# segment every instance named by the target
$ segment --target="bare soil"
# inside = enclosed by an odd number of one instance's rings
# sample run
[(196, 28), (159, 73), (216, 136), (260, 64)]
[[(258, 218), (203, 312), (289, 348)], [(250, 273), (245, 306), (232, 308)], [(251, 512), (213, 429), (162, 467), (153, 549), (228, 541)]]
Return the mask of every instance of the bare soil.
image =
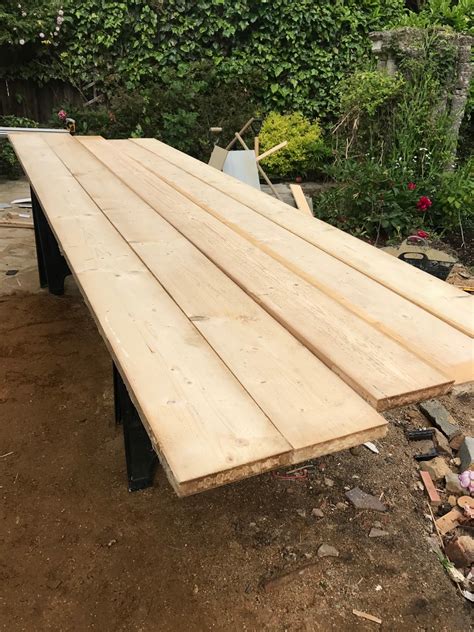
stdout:
[[(185, 499), (177, 499), (162, 470), (158, 470), (153, 488), (132, 494), (127, 491), (121, 429), (114, 426), (110, 358), (82, 299), (75, 294), (59, 298), (43, 293), (0, 297), (0, 631), (156, 631), (162, 632), (247, 631), (304, 632), (335, 630), (383, 630), (468, 632), (472, 623), (472, 606), (459, 595), (427, 542), (432, 529), (424, 493), (417, 488), (418, 473), (413, 457), (420, 446), (407, 442), (404, 431), (407, 426), (420, 427), (426, 423), (415, 407), (392, 411), (389, 435), (379, 442), (379, 456), (362, 447), (311, 462), (308, 479), (286, 480), (268, 474)], [(388, 512), (357, 511), (345, 501), (344, 492), (356, 485), (383, 498)], [(473, 430), (472, 394), (466, 393), (442, 399), (466, 431)], [(337, 547), (340, 557), (319, 559), (316, 551), (323, 542)], [(354, 617), (353, 608), (382, 618), (382, 626)], [(376, 521), (390, 535), (374, 539), (367, 536)], [(317, 519), (310, 512), (321, 507), (325, 517)]]

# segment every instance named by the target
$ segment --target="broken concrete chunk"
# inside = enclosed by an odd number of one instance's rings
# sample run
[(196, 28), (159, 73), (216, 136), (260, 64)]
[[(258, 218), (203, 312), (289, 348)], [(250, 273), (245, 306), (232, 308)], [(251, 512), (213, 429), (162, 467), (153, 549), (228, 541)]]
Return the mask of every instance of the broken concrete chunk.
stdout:
[(445, 479), (446, 491), (450, 493), (460, 495), (464, 494), (465, 490), (461, 486), (458, 476), (452, 472), (446, 475), (445, 474)]
[(462, 535), (448, 543), (445, 548), (446, 555), (450, 561), (454, 563), (456, 567), (461, 568), (467, 567), (474, 563), (474, 538), (468, 535)]
[(338, 550), (334, 547), (330, 545), (326, 544), (322, 544), (319, 548), (317, 552), (318, 557), (337, 557), (340, 555), (339, 554)]
[(429, 473), (433, 481), (438, 481), (442, 479), (449, 474), (452, 473), (449, 467), (441, 457), (437, 457), (429, 461), (425, 461), (420, 464), (420, 469)]
[(372, 495), (363, 492), (360, 488), (356, 487), (351, 490), (346, 492), (345, 494), (349, 501), (358, 509), (368, 509), (383, 512), (387, 510), (386, 506), (376, 497)]
[(466, 437), (460, 447), (458, 455), (461, 460), (461, 467), (460, 465), (461, 472), (468, 470), (474, 470), (474, 437)]
[(442, 433), (436, 428), (435, 431), (434, 438), (435, 444), (439, 453), (444, 454), (448, 456), (452, 456), (452, 450), (449, 442), (446, 436)]
[(455, 451), (458, 451), (465, 438), (464, 434), (461, 431), (460, 433), (453, 437), (449, 442), (450, 447)]
[(375, 527), (370, 530), (369, 535), (370, 538), (385, 537), (389, 535), (390, 534), (386, 531), (385, 531)]
[(452, 416), (442, 404), (436, 400), (433, 399), (419, 404), (420, 409), (435, 427), (437, 427), (450, 441), (457, 435), (462, 431), (456, 426), (454, 418)]

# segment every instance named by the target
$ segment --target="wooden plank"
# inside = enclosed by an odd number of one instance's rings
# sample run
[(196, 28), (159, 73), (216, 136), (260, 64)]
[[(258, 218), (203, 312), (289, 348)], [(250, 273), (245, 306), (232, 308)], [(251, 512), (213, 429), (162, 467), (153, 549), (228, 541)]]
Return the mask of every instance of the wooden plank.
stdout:
[[(130, 159), (117, 160), (118, 154), (107, 150), (107, 142), (103, 140), (100, 158), (108, 168), (177, 229), (294, 335), (320, 359), (377, 409), (381, 410), (447, 392), (452, 382), (406, 349), (351, 313), (345, 308), (322, 292), (297, 276), (277, 261), (251, 244), (162, 181)], [(85, 137), (79, 141), (91, 147), (92, 137)]]
[(384, 285), (457, 328), (468, 335), (474, 338), (474, 298), (457, 288), (421, 271), (350, 235), (315, 218), (311, 218), (296, 214), (288, 206), (262, 193), (258, 194), (239, 186), (223, 174), (210, 171), (203, 163), (154, 139), (134, 139), (130, 142), (135, 142), (149, 151), (162, 157), (251, 208), (276, 223)]
[(31, 222), (17, 220), (19, 221), (4, 219), (0, 219), (0, 227), (8, 228), (28, 228), (33, 229), (35, 225)]
[(165, 160), (127, 141), (114, 141), (120, 148), (120, 152), (127, 154), (148, 170), (276, 259), (308, 282), (317, 287), (371, 324), (390, 336), (427, 361), (458, 383), (463, 383), (474, 380), (474, 343), (471, 338), (404, 298), (351, 267), (305, 241), (217, 190)]
[(307, 215), (313, 217), (313, 214), (308, 204), (301, 186), (297, 184), (290, 184), (290, 189), (298, 209)]
[(160, 285), (46, 143), (44, 135), (12, 135), (11, 141), (37, 195), (108, 347), (119, 368), (173, 486), (181, 496), (254, 474), (289, 462), (291, 447), (259, 408)]
[(258, 163), (274, 153), (287, 146), (288, 142), (289, 141), (283, 141), (275, 146), (262, 153), (263, 154), (256, 155), (256, 159)]
[[(385, 433), (386, 421), (258, 305), (194, 246), (78, 143), (72, 139), (58, 140), (51, 137), (46, 141), (119, 232), (222, 359), (294, 449), (291, 460), (297, 462), (359, 443), (362, 435), (380, 436)], [(127, 170), (127, 165), (104, 140), (85, 140), (84, 145), (102, 157), (110, 155)]]

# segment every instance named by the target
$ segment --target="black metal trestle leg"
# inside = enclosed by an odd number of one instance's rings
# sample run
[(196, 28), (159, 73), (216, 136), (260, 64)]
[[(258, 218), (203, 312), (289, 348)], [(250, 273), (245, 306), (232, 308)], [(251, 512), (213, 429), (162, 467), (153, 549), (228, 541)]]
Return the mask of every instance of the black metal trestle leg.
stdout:
[(32, 211), (34, 222), (34, 227), (38, 266), (40, 283), (41, 287), (48, 287), (50, 292), (55, 295), (62, 295), (64, 292), (64, 278), (72, 273), (71, 272), (65, 259), (61, 253), (56, 239), (50, 227), (33, 189), (31, 189)]
[(135, 491), (149, 487), (153, 484), (154, 473), (158, 460), (148, 435), (132, 402), (119, 372), (114, 363), (113, 368), (114, 400), (115, 406), (115, 422), (123, 426), (123, 430), (129, 491)]

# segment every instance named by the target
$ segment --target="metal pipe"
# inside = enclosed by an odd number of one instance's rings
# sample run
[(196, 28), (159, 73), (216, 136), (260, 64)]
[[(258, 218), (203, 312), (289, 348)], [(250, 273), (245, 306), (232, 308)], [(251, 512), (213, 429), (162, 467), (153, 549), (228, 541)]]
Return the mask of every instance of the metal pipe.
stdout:
[(28, 132), (28, 133), (32, 132), (43, 133), (47, 132), (48, 133), (71, 133), (66, 129), (60, 129), (54, 128), (50, 129), (44, 128), (34, 128), (12, 127), (0, 127), (0, 138), (7, 138), (10, 133)]

